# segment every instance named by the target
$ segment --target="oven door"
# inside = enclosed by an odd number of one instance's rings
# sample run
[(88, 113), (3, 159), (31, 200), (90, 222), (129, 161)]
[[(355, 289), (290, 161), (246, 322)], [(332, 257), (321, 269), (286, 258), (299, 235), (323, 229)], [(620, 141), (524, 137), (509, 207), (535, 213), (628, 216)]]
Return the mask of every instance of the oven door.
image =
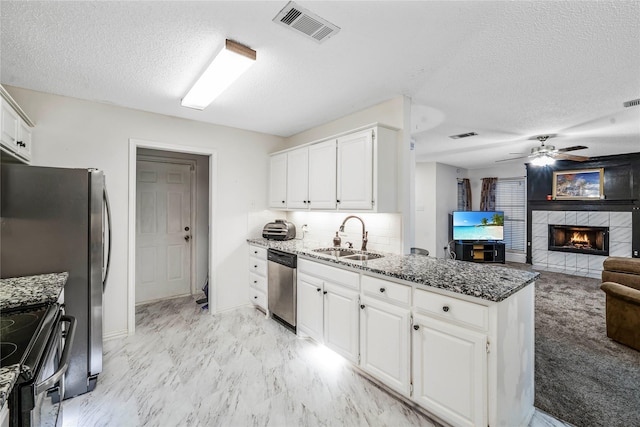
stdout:
[[(32, 383), (23, 385), (20, 390), (21, 411), (19, 427), (37, 426), (46, 427), (57, 427), (62, 425), (61, 403), (64, 392), (64, 375), (68, 368), (71, 350), (75, 336), (76, 320), (73, 316), (62, 315), (48, 343), (42, 363), (39, 367), (35, 379)], [(63, 330), (63, 324), (68, 324), (67, 328)]]

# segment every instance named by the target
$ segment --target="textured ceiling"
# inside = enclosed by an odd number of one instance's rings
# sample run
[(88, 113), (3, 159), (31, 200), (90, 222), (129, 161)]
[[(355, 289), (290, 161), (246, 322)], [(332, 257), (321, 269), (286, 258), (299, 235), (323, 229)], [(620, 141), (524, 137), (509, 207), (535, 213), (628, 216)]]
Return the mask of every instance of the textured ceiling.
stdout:
[[(14, 2), (3, 0), (0, 4), (1, 57), (0, 80), (3, 84), (283, 136), (291, 135), (399, 95), (407, 95), (413, 99), (412, 130), (418, 160), (442, 162), (465, 168), (491, 167), (497, 159), (517, 157), (508, 153), (527, 153), (537, 142), (529, 138), (548, 133), (558, 135), (548, 142), (560, 148), (578, 144), (590, 147), (575, 154), (596, 156), (640, 151), (640, 107), (622, 108), (622, 102), (640, 97), (640, 1), (470, 1), (297, 2), (342, 29), (321, 45), (271, 21), (288, 1), (236, 2), (91, 2)], [(180, 99), (227, 37), (257, 50), (257, 63), (203, 112), (180, 107)], [(448, 135), (476, 131), (478, 136), (452, 141)]]

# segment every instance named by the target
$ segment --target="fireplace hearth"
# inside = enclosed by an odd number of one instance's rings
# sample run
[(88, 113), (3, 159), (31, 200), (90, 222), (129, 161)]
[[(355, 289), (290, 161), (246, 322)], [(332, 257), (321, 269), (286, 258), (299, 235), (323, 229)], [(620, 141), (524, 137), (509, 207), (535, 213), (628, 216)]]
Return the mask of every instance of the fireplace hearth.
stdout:
[(597, 255), (609, 256), (609, 227), (578, 226), (558, 225), (549, 224), (549, 231), (548, 250), (553, 251), (568, 252)]

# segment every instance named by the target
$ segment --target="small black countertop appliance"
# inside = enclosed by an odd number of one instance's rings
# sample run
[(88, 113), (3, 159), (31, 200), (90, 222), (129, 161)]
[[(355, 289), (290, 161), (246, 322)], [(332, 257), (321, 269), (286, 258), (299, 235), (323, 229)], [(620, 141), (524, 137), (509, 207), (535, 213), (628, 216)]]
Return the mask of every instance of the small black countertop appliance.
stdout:
[(295, 238), (296, 233), (296, 229), (294, 224), (285, 220), (281, 219), (277, 219), (273, 222), (268, 222), (263, 228), (262, 237), (271, 240), (290, 240)]

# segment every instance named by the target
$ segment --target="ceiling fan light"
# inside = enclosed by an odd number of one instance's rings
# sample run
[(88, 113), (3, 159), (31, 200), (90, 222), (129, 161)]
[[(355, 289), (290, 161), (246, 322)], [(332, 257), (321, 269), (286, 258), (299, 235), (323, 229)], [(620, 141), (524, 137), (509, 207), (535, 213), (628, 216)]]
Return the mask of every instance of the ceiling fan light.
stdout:
[(225, 46), (214, 59), (181, 101), (182, 106), (200, 110), (205, 108), (219, 95), (225, 90), (235, 81), (255, 62), (256, 56), (256, 52), (248, 47), (241, 45), (230, 40), (226, 40)]
[(555, 159), (552, 157), (545, 154), (544, 155), (538, 156), (532, 159), (531, 163), (536, 166), (547, 166), (551, 165), (555, 163)]

